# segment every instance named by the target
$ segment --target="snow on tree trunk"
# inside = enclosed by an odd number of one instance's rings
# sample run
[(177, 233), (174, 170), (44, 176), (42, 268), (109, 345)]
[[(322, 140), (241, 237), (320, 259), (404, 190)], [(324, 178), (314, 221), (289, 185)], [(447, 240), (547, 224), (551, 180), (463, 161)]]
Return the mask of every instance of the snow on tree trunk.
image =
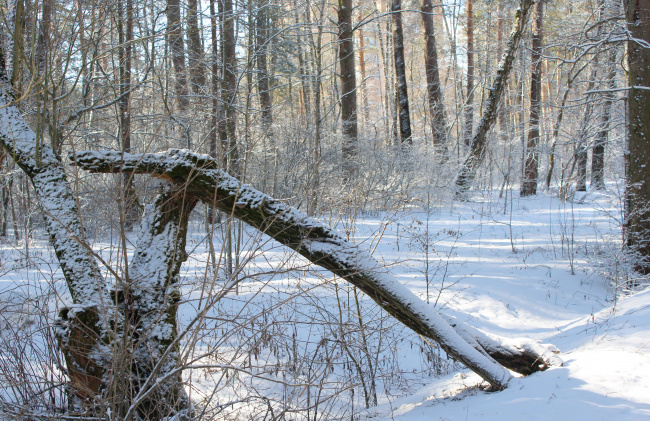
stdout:
[(182, 386), (181, 372), (179, 368), (179, 357), (180, 347), (177, 338), (177, 303), (180, 298), (179, 283), (179, 273), (181, 265), (187, 258), (185, 248), (188, 218), (198, 200), (179, 187), (166, 185), (162, 194), (157, 197), (154, 205), (147, 208), (141, 227), (133, 260), (129, 268), (129, 278), (121, 285), (121, 290), (117, 292), (118, 302), (129, 325), (123, 328), (131, 330), (125, 337), (134, 342), (129, 348), (134, 349), (132, 377), (127, 384), (136, 391), (127, 411), (136, 411), (145, 419), (160, 419), (175, 414), (181, 417), (189, 415), (190, 408), (189, 401)]
[[(0, 143), (32, 181), (51, 241), (65, 278), (73, 304), (61, 310), (55, 331), (67, 366), (71, 406), (76, 410), (97, 414), (106, 403), (118, 401), (117, 406), (149, 416), (176, 414), (189, 411), (189, 403), (180, 384), (180, 374), (174, 374), (178, 364), (178, 343), (176, 339), (176, 302), (179, 296), (176, 288), (180, 266), (186, 257), (184, 249), (188, 215), (198, 200), (177, 189), (169, 189), (159, 197), (152, 213), (143, 222), (138, 246), (131, 266), (130, 279), (122, 280), (120, 293), (110, 294), (94, 258), (92, 250), (85, 241), (75, 197), (70, 187), (61, 161), (48, 144), (38, 144), (35, 134), (27, 125), (5, 90), (0, 90)], [(116, 358), (131, 347), (123, 348), (125, 338), (132, 341), (137, 337), (135, 364), (119, 364)], [(117, 313), (114, 304), (115, 296), (120, 298)], [(117, 331), (107, 328), (120, 321)], [(128, 398), (135, 389), (136, 394), (131, 402)], [(133, 303), (128, 309), (125, 305), (126, 301)], [(120, 396), (109, 396), (118, 390)], [(161, 377), (166, 377), (166, 381), (157, 381)]]
[(469, 153), (460, 167), (455, 182), (457, 190), (456, 197), (460, 199), (464, 198), (474, 179), (479, 165), (483, 161), (487, 148), (487, 135), (496, 119), (498, 106), (507, 84), (508, 76), (513, 66), (514, 56), (534, 0), (522, 0), (520, 7), (516, 13), (514, 25), (510, 37), (505, 55), (502, 59), (485, 105), (483, 114), (471, 143)]
[(38, 142), (35, 134), (25, 121), (5, 89), (0, 91), (0, 142), (14, 160), (29, 177), (36, 193), (50, 239), (63, 273), (74, 304), (68, 308), (62, 308), (56, 334), (68, 367), (71, 397), (78, 402), (89, 403), (99, 391), (105, 375), (102, 342), (107, 336), (106, 327), (108, 322), (101, 316), (110, 304), (109, 295), (90, 249), (86, 244), (74, 195), (67, 180), (63, 165), (49, 144)]
[(218, 168), (217, 162), (208, 156), (181, 150), (171, 149), (165, 153), (153, 154), (124, 155), (114, 152), (82, 152), (70, 157), (81, 167), (92, 172), (100, 173), (126, 171), (151, 175), (184, 187), (188, 193), (209, 204), (240, 219), (296, 251), (310, 261), (333, 272), (359, 288), (393, 316), (420, 335), (438, 342), (446, 352), (488, 381), (496, 390), (505, 388), (510, 377), (510, 373), (494, 361), (493, 357), (498, 357), (500, 364), (524, 374), (529, 374), (560, 362), (544, 353), (521, 350), (536, 349), (529, 341), (523, 340), (520, 346), (513, 346), (500, 339), (490, 339), (473, 328), (459, 323), (459, 328), (467, 337), (479, 336), (483, 339), (484, 345), (477, 339), (470, 346), (434, 309), (426, 304), (398, 282), (393, 275), (367, 252), (347, 240), (338, 232), (289, 206), (268, 196), (237, 180)]

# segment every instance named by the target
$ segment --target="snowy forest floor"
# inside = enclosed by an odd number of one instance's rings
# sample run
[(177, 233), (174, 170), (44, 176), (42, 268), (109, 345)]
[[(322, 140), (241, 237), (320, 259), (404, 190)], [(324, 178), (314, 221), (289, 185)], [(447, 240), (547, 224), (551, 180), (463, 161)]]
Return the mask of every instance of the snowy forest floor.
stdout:
[[(565, 202), (545, 193), (525, 200), (508, 191), (504, 198), (476, 193), (471, 201), (430, 207), (401, 208), (391, 212), (336, 215), (322, 218), (374, 252), (408, 288), (437, 307), (485, 331), (507, 337), (528, 337), (557, 346), (565, 365), (523, 378), (513, 379), (505, 392), (487, 393), (478, 387), (480, 378), (446, 359), (444, 354), (398, 324), (368, 298), (359, 295), (357, 306), (354, 289), (251, 229), (244, 228), (240, 253), (241, 281), (236, 291), (210, 303), (224, 285), (222, 271), (214, 278), (205, 228), (197, 214), (186, 245), (190, 258), (183, 268), (183, 302), (180, 312), (182, 326), (188, 326), (202, 308), (211, 305), (195, 335), (190, 335), (183, 348), (188, 363), (202, 367), (187, 371), (188, 391), (206, 419), (261, 419), (283, 413), (285, 419), (505, 420), (650, 420), (650, 292), (642, 285), (632, 294), (627, 289), (632, 271), (621, 249), (621, 204), (618, 194), (590, 193)], [(2, 244), (0, 283), (2, 358), (5, 362), (16, 345), (10, 337), (24, 339), (22, 356), (31, 360), (25, 380), (57, 376), (39, 367), (48, 334), (43, 330), (67, 296), (56, 261), (43, 233), (35, 229), (27, 251), (23, 242)], [(110, 265), (120, 265), (119, 241), (98, 233), (94, 247)], [(215, 230), (214, 243), (220, 268), (224, 259), (220, 254), (223, 230)], [(17, 388), (3, 385), (2, 401), (17, 400)], [(13, 369), (4, 362), (0, 368), (0, 384), (8, 380)], [(365, 410), (365, 402), (371, 398), (373, 378), (378, 404)], [(38, 314), (45, 320), (23, 323)]]

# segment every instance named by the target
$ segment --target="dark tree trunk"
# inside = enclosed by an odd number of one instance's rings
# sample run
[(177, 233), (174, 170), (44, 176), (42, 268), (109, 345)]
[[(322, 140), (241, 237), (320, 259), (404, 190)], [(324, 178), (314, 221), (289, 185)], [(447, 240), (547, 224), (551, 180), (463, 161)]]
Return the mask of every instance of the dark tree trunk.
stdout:
[(269, 21), (266, 11), (267, 5), (261, 4), (257, 12), (256, 23), (256, 40), (257, 48), (256, 57), (258, 72), (258, 81), (257, 79), (260, 106), (262, 114), (262, 129), (265, 136), (269, 138), (273, 138), (272, 127), (273, 123), (272, 104), (272, 99), (270, 87), (270, 75), (267, 61), (269, 40)]
[(198, 5), (198, 0), (188, 0), (187, 26), (188, 38), (188, 58), (190, 77), (193, 92), (198, 95), (201, 95), (205, 86), (205, 65), (203, 59), (203, 48), (201, 40), (201, 34), (198, 21), (199, 10)]
[(434, 24), (433, 17), (433, 0), (423, 0), (422, 9), (422, 15), (425, 33), (426, 48), (425, 61), (425, 66), (427, 82), (427, 96), (433, 141), (434, 145), (439, 152), (446, 148), (447, 140), (447, 121), (441, 84), (440, 80)]
[(506, 88), (508, 76), (513, 66), (514, 56), (532, 5), (533, 0), (522, 0), (521, 5), (515, 16), (515, 20), (508, 44), (508, 48), (501, 62), (487, 100), (484, 112), (470, 146), (470, 150), (459, 170), (455, 183), (457, 188), (456, 197), (463, 200), (475, 177), (477, 170), (485, 155), (487, 147), (487, 134), (497, 117), (497, 111), (502, 95)]
[(231, 174), (240, 175), (241, 168), (236, 134), (236, 125), (237, 121), (236, 114), (237, 82), (236, 42), (235, 29), (235, 17), (232, 0), (220, 0), (219, 5), (221, 6), (222, 32), (221, 36), (223, 60), (222, 98), (225, 114), (225, 118), (220, 126), (220, 135), (223, 151), (223, 156), (227, 163), (227, 167)]
[(219, 63), (219, 54), (217, 32), (219, 22), (216, 13), (215, 2), (218, 0), (210, 0), (210, 15), (212, 51), (211, 66), (211, 93), (212, 99), (211, 116), (211, 120), (209, 138), (209, 153), (212, 158), (217, 158), (217, 151), (219, 123), (218, 119), (219, 115), (219, 96), (220, 92)]
[(356, 79), (356, 74), (352, 25), (352, 0), (340, 0), (338, 11), (340, 79), (341, 83), (341, 113), (343, 145), (342, 149), (343, 157), (343, 175), (344, 181), (349, 181), (354, 178), (357, 169), (358, 127)]
[(615, 73), (616, 75), (616, 47), (610, 47), (607, 63), (607, 74), (605, 78), (606, 88), (609, 91), (604, 94), (604, 100), (602, 106), (600, 127), (597, 133), (592, 152), (591, 188), (597, 190), (603, 190), (605, 187), (604, 174), (605, 150), (608, 142), (610, 130), (611, 111), (615, 95), (613, 92), (616, 88)]
[(185, 56), (185, 51), (181, 21), (181, 13), (179, 0), (167, 0), (167, 7), (166, 11), (167, 19), (167, 41), (171, 53), (175, 76), (174, 89), (176, 96), (175, 100), (181, 110), (183, 110), (189, 105), (188, 96), (188, 91), (186, 75)]
[[(616, 80), (617, 50), (617, 46), (610, 46), (607, 56), (606, 68), (607, 73), (604, 79), (605, 89), (608, 91), (603, 94), (604, 101), (602, 105), (600, 126), (595, 139), (592, 154), (591, 188), (597, 190), (601, 190), (605, 188), (604, 174), (605, 160), (605, 150), (609, 139), (611, 114), (612, 106), (615, 99)], [(601, 0), (601, 20), (615, 16), (618, 9), (618, 3), (612, 0)]]
[(395, 70), (397, 81), (397, 100), (399, 108), (400, 141), (404, 144), (412, 144), (412, 135), (410, 118), (409, 103), (407, 84), (404, 49), (404, 41), (401, 10), (402, 10), (401, 0), (393, 0), (392, 5), (393, 27), (393, 39)]
[(467, 87), (467, 98), (465, 106), (465, 118), (463, 132), (463, 141), (466, 146), (469, 146), (472, 138), (473, 130), (473, 118), (474, 86), (474, 28), (473, 5), (473, 0), (467, 0)]
[(11, 61), (12, 65), (11, 72), (11, 85), (14, 90), (14, 92), (18, 97), (22, 94), (20, 89), (23, 67), (25, 28), (25, 19), (24, 0), (16, 0), (15, 3), (14, 19), (13, 24), (14, 27), (12, 43), (13, 41), (13, 50), (10, 52), (13, 56)]
[(541, 88), (542, 68), (543, 15), (543, 0), (536, 0), (535, 23), (534, 22), (532, 45), (532, 58), (533, 68), (531, 76), (530, 107), (529, 132), (526, 147), (526, 159), (520, 195), (525, 196), (535, 195), (537, 191), (538, 165), (538, 147), (540, 135)]
[[(120, 46), (119, 50), (120, 60), (120, 73), (119, 90), (120, 94), (119, 109), (119, 132), (122, 151), (126, 153), (131, 153), (131, 97), (132, 51), (133, 29), (133, 11), (132, 0), (119, 0), (118, 4), (119, 12), (118, 27)], [(122, 176), (122, 203), (124, 227), (128, 231), (133, 229), (140, 217), (141, 210), (133, 182), (133, 175), (125, 172)]]
[(630, 38), (628, 42), (628, 72), (630, 90), (628, 94), (629, 124), (629, 163), (627, 193), (628, 209), (627, 221), (628, 235), (628, 244), (638, 257), (636, 268), (642, 273), (650, 274), (650, 113), (650, 50), (641, 41), (647, 44), (650, 40), (650, 0), (625, 0), (626, 16)]

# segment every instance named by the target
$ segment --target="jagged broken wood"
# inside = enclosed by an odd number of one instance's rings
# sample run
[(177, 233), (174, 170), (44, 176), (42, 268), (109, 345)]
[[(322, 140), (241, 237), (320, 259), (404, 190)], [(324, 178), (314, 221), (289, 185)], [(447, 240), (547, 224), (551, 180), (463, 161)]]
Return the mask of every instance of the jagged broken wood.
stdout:
[(561, 361), (549, 350), (529, 340), (509, 341), (502, 338), (491, 338), (474, 328), (461, 322), (452, 321), (454, 328), (433, 308), (426, 304), (398, 282), (390, 272), (367, 252), (347, 240), (338, 232), (289, 206), (268, 196), (241, 182), (219, 169), (217, 162), (208, 156), (182, 150), (172, 149), (164, 153), (151, 153), (134, 155), (108, 151), (89, 151), (73, 154), (69, 157), (82, 168), (94, 173), (118, 173), (122, 171), (151, 175), (183, 187), (188, 194), (249, 224), (296, 251), (313, 263), (325, 268), (358, 287), (393, 316), (420, 335), (435, 341), (450, 355), (489, 382), (494, 389), (504, 389), (511, 377), (506, 367), (523, 375), (546, 369), (549, 365), (560, 365)]

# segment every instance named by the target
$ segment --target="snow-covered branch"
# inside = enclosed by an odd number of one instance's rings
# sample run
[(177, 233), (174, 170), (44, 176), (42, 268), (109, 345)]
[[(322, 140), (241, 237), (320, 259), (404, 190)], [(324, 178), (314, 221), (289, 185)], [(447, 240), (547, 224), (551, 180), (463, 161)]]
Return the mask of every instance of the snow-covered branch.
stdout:
[[(477, 341), (472, 347), (446, 322), (434, 308), (426, 304), (396, 280), (392, 274), (366, 251), (346, 240), (344, 236), (329, 227), (285, 204), (272, 198), (237, 180), (218, 168), (218, 162), (206, 155), (197, 154), (184, 150), (172, 149), (164, 153), (131, 155), (114, 152), (81, 152), (70, 157), (81, 167), (92, 172), (113, 172), (128, 171), (136, 173), (148, 173), (184, 187), (186, 191), (200, 200), (234, 216), (274, 238), (281, 243), (293, 249), (314, 263), (329, 270), (353, 284), (363, 291), (388, 312), (420, 335), (438, 342), (446, 352), (488, 381), (496, 389), (504, 389), (511, 375), (501, 365), (526, 374), (546, 368), (550, 363), (539, 355), (513, 364), (503, 359), (501, 353), (495, 352), (495, 356), (500, 357), (500, 365), (495, 362), (494, 356)], [(477, 331), (468, 327), (466, 331)]]

